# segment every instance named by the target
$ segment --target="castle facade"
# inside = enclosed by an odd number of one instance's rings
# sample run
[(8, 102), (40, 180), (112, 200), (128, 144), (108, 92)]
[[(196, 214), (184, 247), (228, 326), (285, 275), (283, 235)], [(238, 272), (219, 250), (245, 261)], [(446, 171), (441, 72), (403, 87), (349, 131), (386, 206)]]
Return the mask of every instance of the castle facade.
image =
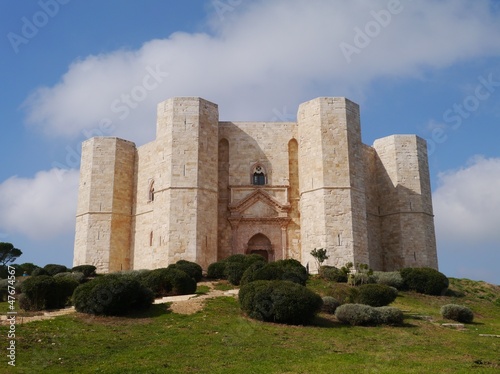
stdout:
[(271, 261), (293, 257), (315, 271), (315, 262), (310, 253), (313, 248), (325, 248), (329, 256), (326, 265), (342, 266), (348, 262), (369, 264), (372, 269), (388, 271), (420, 266), (438, 268), (426, 142), (415, 135), (394, 135), (379, 139), (371, 147), (362, 143), (358, 105), (344, 98), (318, 98), (299, 105), (296, 122), (219, 122), (217, 105), (201, 98), (186, 97), (170, 99), (158, 104), (156, 140), (139, 147), (129, 141), (113, 137), (95, 137), (82, 143), (82, 151), (74, 253), (74, 265), (95, 264), (102, 273), (130, 269), (151, 269), (163, 267), (182, 259), (196, 262), (206, 269), (209, 264), (233, 254), (259, 253)]

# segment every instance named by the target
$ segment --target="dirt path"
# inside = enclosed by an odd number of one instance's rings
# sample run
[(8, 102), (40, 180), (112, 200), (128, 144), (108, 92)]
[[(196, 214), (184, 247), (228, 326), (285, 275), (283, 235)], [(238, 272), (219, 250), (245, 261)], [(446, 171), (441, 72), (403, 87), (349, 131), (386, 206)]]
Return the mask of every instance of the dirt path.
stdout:
[(170, 309), (172, 312), (180, 314), (192, 314), (203, 309), (204, 304), (206, 299), (217, 297), (226, 296), (234, 296), (238, 294), (238, 290), (236, 289), (227, 291), (223, 291), (214, 289), (214, 282), (199, 282), (197, 286), (207, 286), (211, 289), (207, 294), (201, 295), (188, 295), (168, 297), (160, 299), (156, 299), (155, 302), (157, 304), (159, 303), (172, 302)]

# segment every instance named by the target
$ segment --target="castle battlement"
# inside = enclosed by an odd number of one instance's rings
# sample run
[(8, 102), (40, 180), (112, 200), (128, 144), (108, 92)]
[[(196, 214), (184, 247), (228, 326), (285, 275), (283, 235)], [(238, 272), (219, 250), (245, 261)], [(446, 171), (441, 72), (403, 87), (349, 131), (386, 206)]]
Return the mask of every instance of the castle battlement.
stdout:
[(181, 259), (197, 262), (206, 269), (209, 264), (233, 254), (259, 253), (271, 261), (287, 258), (297, 259), (314, 271), (315, 263), (310, 255), (311, 249), (323, 247), (329, 254), (328, 265), (341, 266), (348, 262), (369, 264), (373, 269), (386, 271), (419, 266), (438, 268), (426, 142), (415, 135), (394, 135), (379, 139), (371, 147), (362, 143), (359, 106), (344, 97), (322, 97), (300, 104), (296, 122), (219, 122), (217, 104), (195, 97), (169, 99), (158, 105), (157, 135), (154, 141), (139, 147), (132, 142), (114, 137), (98, 137), (83, 141), (74, 256), (74, 265), (95, 264), (101, 272), (164, 267)]

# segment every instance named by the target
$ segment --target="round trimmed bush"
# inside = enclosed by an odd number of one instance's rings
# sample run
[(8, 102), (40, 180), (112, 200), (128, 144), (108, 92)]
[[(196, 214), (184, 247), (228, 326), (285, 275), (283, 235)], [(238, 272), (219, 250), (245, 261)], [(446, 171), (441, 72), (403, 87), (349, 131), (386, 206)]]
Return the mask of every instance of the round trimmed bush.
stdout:
[(96, 272), (96, 267), (93, 265), (80, 265), (72, 268), (72, 271), (75, 272), (79, 272), (83, 273), (85, 277), (88, 277), (95, 276)]
[(393, 307), (384, 306), (375, 308), (378, 314), (378, 324), (393, 325), (402, 325), (404, 318), (403, 313), (400, 309)]
[(24, 274), (24, 271), (27, 275), (31, 275), (34, 270), (40, 267), (32, 263), (24, 263), (20, 265), (20, 268)]
[(36, 268), (32, 271), (31, 276), (34, 277), (44, 275), (48, 275), (47, 271), (45, 269), (41, 268)]
[(8, 284), (8, 279), (0, 279), (0, 301), (4, 302), (8, 300), (8, 288), (9, 282)]
[(259, 262), (252, 265), (246, 270), (242, 277), (241, 284), (246, 284), (258, 280), (286, 280), (303, 285), (305, 286), (308, 277), (307, 270), (297, 260), (290, 259), (267, 263), (263, 263)]
[(207, 271), (207, 277), (211, 279), (225, 279), (225, 273), (224, 273), (226, 265), (226, 262), (222, 261), (218, 261), (209, 265)]
[(78, 282), (79, 283), (83, 283), (85, 280), (85, 275), (81, 272), (66, 272), (62, 273), (59, 273), (55, 275), (54, 274), (54, 278), (59, 278), (63, 277), (72, 279)]
[(440, 310), (442, 317), (448, 319), (464, 323), (469, 323), (473, 322), (474, 315), (471, 309), (465, 306), (454, 304), (449, 304), (442, 306), (441, 310)]
[(166, 296), (170, 294), (172, 290), (172, 285), (169, 274), (170, 272), (168, 268), (159, 268), (148, 272), (142, 277), (140, 277), (139, 282), (153, 291), (155, 297), (162, 297)]
[(354, 326), (372, 325), (376, 325), (378, 322), (378, 314), (374, 308), (370, 306), (362, 304), (345, 304), (338, 307), (335, 312), (335, 316), (340, 322)]
[(54, 278), (48, 275), (40, 275), (35, 277), (31, 277), (24, 282), (21, 287), (21, 291), (24, 295), (22, 298), (22, 303), (20, 300), (20, 305), (22, 309), (35, 311), (49, 308), (52, 301), (50, 295), (55, 286), (55, 282)]
[(337, 283), (326, 293), (330, 296), (334, 298), (341, 304), (350, 304), (355, 303), (356, 298), (359, 290), (355, 287), (348, 285), (344, 283)]
[(22, 309), (35, 311), (38, 310), (62, 308), (69, 304), (69, 300), (78, 284), (76, 280), (66, 277), (60, 277), (56, 278), (46, 275), (41, 275), (36, 277), (31, 277), (25, 280), (21, 286), (21, 290), (24, 295), (20, 304)]
[(323, 300), (323, 305), (321, 311), (330, 314), (334, 314), (336, 310), (340, 305), (340, 303), (334, 298), (329, 296), (325, 296), (321, 299)]
[(288, 281), (274, 280), (270, 281), (262, 280), (247, 283), (240, 288), (239, 299), (241, 308), (249, 317), (268, 322), (291, 324), (297, 325), (302, 324), (306, 324), (313, 319), (322, 306), (322, 301), (321, 297), (302, 285)]
[(375, 307), (380, 307), (385, 306), (393, 302), (396, 298), (398, 294), (398, 290), (393, 287), (388, 286), (380, 284), (365, 284), (357, 287), (357, 294), (355, 298), (355, 302), (359, 304), (363, 304), (368, 305)]
[(196, 281), (185, 272), (181, 270), (174, 268), (168, 268), (167, 276), (170, 283), (172, 287), (172, 295), (180, 295), (195, 294), (197, 286)]
[(443, 273), (431, 268), (405, 268), (400, 271), (403, 281), (404, 289), (410, 290), (429, 295), (442, 295), (447, 291), (449, 284), (449, 280)]
[(261, 256), (257, 254), (244, 255), (242, 254), (236, 254), (215, 263), (210, 264), (207, 270), (207, 277), (213, 279), (226, 279), (234, 285), (240, 285), (244, 272), (255, 263), (266, 264), (266, 260)]
[(48, 264), (44, 266), (44, 270), (46, 271), (48, 275), (53, 276), (56, 274), (66, 272), (68, 272), (68, 268), (66, 266), (57, 264)]
[[(211, 279), (228, 279), (233, 285), (240, 285), (244, 271), (256, 263), (260, 263), (265, 264), (266, 262), (265, 258), (257, 254), (244, 255), (242, 254), (236, 254), (230, 256), (223, 260), (210, 264), (207, 270), (207, 277)], [(229, 266), (229, 270), (225, 269)], [(233, 265), (238, 264), (240, 265)]]
[(399, 271), (389, 272), (381, 272), (377, 271), (373, 273), (373, 276), (377, 284), (381, 284), (393, 287), (401, 291), (404, 287), (404, 283), (401, 275)]
[(319, 270), (319, 276), (324, 279), (330, 281), (341, 283), (346, 283), (347, 281), (347, 276), (345, 272), (333, 266), (329, 266), (325, 265), (326, 266), (321, 266)]
[(225, 266), (224, 274), (226, 279), (232, 284), (235, 285), (239, 285), (242, 277), (246, 269), (247, 268), (243, 262), (227, 262)]
[(51, 299), (52, 305), (48, 308), (62, 308), (71, 305), (72, 301), (71, 299), (75, 289), (81, 284), (75, 279), (70, 276), (55, 277), (54, 275), (55, 286), (52, 292)]
[(262, 256), (258, 254), (248, 254), (250, 255), (246, 255), (243, 262), (246, 266), (247, 267), (257, 262), (267, 263), (266, 259)]
[(122, 315), (134, 310), (140, 310), (149, 308), (154, 300), (153, 292), (132, 277), (125, 275), (112, 274), (96, 278), (88, 282), (77, 287), (73, 295), (73, 299), (76, 310), (79, 312), (98, 315)]
[(178, 269), (183, 271), (185, 272), (190, 276), (195, 279), (196, 282), (199, 282), (202, 278), (202, 267), (199, 265), (197, 263), (185, 260), (178, 260), (175, 265)]

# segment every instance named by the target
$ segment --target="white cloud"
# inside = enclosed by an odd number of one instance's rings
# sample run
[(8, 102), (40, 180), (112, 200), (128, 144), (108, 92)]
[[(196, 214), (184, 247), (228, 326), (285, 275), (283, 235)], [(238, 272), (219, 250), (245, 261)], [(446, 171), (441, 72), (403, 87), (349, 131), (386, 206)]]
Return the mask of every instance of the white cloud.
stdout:
[(79, 172), (73, 169), (69, 170), (52, 169), (47, 171), (40, 171), (32, 178), (26, 178), (12, 177), (0, 184), (0, 230), (12, 234), (21, 234), (33, 239), (43, 240), (66, 234), (74, 230), (76, 209)]
[[(499, 228), (500, 216), (500, 158), (490, 158), (474, 157), (466, 167), (460, 169), (439, 174), (439, 184), (433, 195), (433, 199), (437, 237), (439, 241), (450, 243), (462, 243), (461, 247), (456, 245), (455, 249), (472, 250), (481, 251), (482, 244), (495, 242), (498, 248), (500, 244), (500, 232)], [(474, 244), (473, 249), (470, 243)]]
[[(417, 76), (423, 67), (444, 67), (463, 59), (473, 59), (481, 56), (497, 54), (500, 49), (500, 16), (490, 11), (490, 2), (465, 0), (417, 1), (401, 0), (398, 14), (392, 14), (386, 26), (380, 28), (359, 53), (351, 55), (352, 62), (348, 63), (339, 46), (343, 42), (353, 45), (357, 27), (363, 30), (375, 21), (372, 11), (379, 12), (388, 8), (389, 0), (369, 1), (276, 0), (268, 1), (243, 2), (224, 14), (223, 22), (215, 12), (209, 22), (211, 33), (175, 33), (167, 39), (150, 41), (135, 51), (119, 50), (111, 53), (88, 57), (73, 63), (56, 86), (39, 88), (25, 103), (29, 123), (54, 136), (78, 137), (86, 129), (96, 135), (101, 121), (108, 119), (113, 123), (101, 134), (122, 136), (141, 144), (154, 137), (156, 103), (173, 96), (201, 96), (219, 104), (222, 118), (228, 120), (271, 120), (276, 108), (291, 107), (320, 94), (327, 96), (357, 96), (365, 84), (380, 76)], [(147, 78), (150, 69), (158, 69), (168, 75), (157, 81)], [(122, 94), (136, 97), (126, 105)], [(123, 104), (130, 109), (126, 114)]]

